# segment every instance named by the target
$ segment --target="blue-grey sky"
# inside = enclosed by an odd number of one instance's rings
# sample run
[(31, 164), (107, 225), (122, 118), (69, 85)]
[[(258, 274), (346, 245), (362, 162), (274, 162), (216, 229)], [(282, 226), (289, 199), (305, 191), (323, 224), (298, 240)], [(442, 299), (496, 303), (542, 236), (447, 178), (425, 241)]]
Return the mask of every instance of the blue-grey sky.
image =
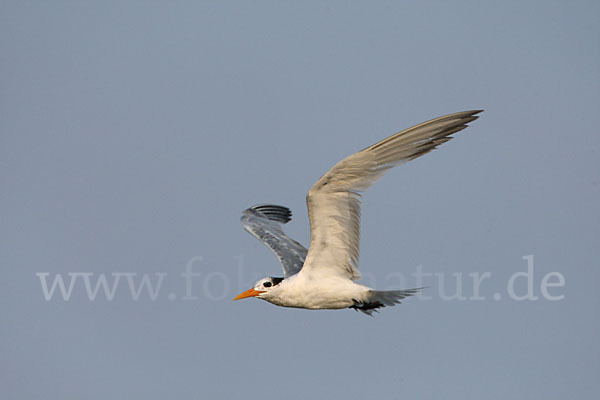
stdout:
[[(3, 282), (0, 292), (0, 397), (19, 399), (311, 398), (512, 399), (592, 398), (599, 393), (600, 145), (599, 135), (600, 7), (595, 1), (323, 2), (153, 2), (3, 1), (0, 7), (0, 261)], [(295, 215), (287, 233), (308, 245), (309, 235), (304, 196), (311, 185), (338, 160), (402, 129), (443, 114), (484, 107), (482, 117), (435, 152), (391, 171), (364, 196), (361, 259), (364, 282), (382, 289), (415, 287), (421, 270), (430, 300), (416, 297), (371, 318), (350, 310), (312, 311), (279, 308), (258, 300), (230, 301), (258, 278), (282, 274), (275, 258), (239, 226), (240, 210), (257, 203), (286, 204)], [(102, 275), (110, 285), (120, 277), (111, 301), (101, 288), (93, 301), (87, 295), (85, 278), (93, 288)], [(47, 301), (42, 282), (50, 287), (57, 275), (74, 288), (66, 301), (58, 288)], [(144, 287), (135, 301), (127, 284), (139, 285), (145, 273), (157, 291), (154, 301)], [(533, 300), (515, 300), (526, 295), (529, 264)], [(444, 298), (456, 293), (459, 278), (464, 300)], [(473, 276), (483, 278), (476, 297)], [(183, 278), (187, 266), (200, 277)]]

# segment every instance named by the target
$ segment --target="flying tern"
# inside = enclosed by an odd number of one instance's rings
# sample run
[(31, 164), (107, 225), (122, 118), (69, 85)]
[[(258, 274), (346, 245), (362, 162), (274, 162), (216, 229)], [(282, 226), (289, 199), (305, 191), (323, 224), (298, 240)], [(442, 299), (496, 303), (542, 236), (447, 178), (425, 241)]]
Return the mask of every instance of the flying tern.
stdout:
[(279, 306), (310, 309), (338, 309), (351, 308), (369, 315), (380, 308), (399, 304), (405, 297), (417, 294), (422, 288), (402, 290), (380, 291), (354, 282), (361, 277), (358, 269), (359, 251), (361, 193), (367, 189), (389, 169), (420, 157), (453, 138), (449, 136), (466, 128), (467, 124), (477, 119), (481, 110), (472, 110), (446, 115), (420, 124), (395, 134), (338, 162), (313, 185), (306, 197), (310, 226), (310, 245), (308, 250), (283, 232), (282, 226), (291, 220), (291, 213), (288, 208), (276, 205), (257, 205), (243, 211), (241, 221), (245, 229), (270, 249), (278, 258), (283, 268), (284, 277), (269, 277), (261, 279), (250, 289), (236, 296), (234, 300), (255, 297)]

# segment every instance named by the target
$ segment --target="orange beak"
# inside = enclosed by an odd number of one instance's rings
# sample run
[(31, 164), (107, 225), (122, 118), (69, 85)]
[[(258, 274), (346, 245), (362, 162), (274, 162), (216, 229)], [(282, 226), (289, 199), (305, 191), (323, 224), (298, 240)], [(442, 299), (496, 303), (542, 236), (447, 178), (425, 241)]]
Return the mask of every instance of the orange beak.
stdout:
[(265, 292), (263, 291), (258, 291), (253, 288), (241, 293), (234, 298), (233, 301), (239, 300), (245, 298), (258, 296), (260, 294)]

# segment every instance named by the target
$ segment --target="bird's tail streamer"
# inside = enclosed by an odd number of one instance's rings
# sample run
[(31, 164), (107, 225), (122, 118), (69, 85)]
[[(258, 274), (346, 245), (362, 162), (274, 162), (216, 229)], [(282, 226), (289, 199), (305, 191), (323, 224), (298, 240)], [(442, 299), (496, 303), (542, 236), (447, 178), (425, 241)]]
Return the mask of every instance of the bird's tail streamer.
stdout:
[(412, 288), (414, 289), (398, 290), (386, 291), (370, 290), (367, 301), (357, 302), (351, 307), (368, 315), (371, 315), (379, 309), (388, 306), (393, 306), (400, 303), (404, 298), (418, 294), (423, 288)]

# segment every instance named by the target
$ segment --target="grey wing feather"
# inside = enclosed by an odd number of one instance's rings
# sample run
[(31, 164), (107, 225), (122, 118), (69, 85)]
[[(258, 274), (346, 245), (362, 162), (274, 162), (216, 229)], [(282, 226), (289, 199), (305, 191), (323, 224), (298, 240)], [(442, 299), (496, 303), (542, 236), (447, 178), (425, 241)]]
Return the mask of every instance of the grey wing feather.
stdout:
[(245, 230), (255, 237), (266, 246), (275, 254), (282, 266), (284, 274), (286, 278), (295, 274), (301, 270), (308, 251), (303, 245), (290, 238), (283, 232), (282, 225), (291, 220), (291, 211), (286, 207), (275, 205), (256, 205), (243, 211), (241, 219), (241, 222)]

